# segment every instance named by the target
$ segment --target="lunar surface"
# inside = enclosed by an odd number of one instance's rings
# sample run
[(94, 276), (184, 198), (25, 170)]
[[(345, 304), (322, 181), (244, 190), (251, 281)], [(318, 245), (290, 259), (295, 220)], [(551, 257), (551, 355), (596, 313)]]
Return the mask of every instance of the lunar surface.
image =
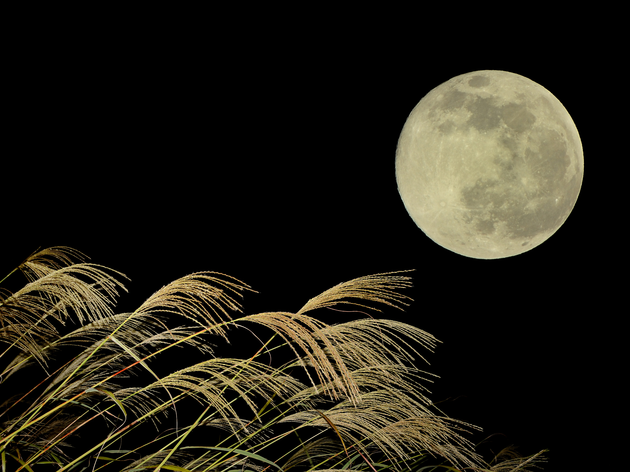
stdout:
[(464, 74), (453, 78), (430, 91), (412, 111), (401, 132), (396, 153), (396, 177), (400, 195), (410, 216), (426, 235), (439, 245), (461, 255), (481, 259), (494, 259), (518, 255), (541, 244), (557, 231), (572, 211), (580, 191), (583, 175), (583, 152), (577, 128), (563, 105), (545, 88), (525, 77), (504, 71), (484, 70)]

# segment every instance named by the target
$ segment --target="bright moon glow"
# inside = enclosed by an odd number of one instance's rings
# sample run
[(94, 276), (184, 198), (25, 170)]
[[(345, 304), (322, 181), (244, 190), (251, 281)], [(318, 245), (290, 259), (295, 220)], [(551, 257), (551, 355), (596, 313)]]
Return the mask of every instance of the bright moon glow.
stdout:
[(396, 175), (399, 192), (410, 216), (428, 237), (443, 247), (461, 255), (482, 259), (494, 259), (518, 255), (543, 243), (564, 223), (574, 206), (581, 187), (584, 163), (581, 143), (577, 129), (566, 109), (548, 90), (527, 78), (510, 72), (488, 70), (468, 73), (453, 78), (430, 91), (411, 112), (400, 135), (396, 155)]

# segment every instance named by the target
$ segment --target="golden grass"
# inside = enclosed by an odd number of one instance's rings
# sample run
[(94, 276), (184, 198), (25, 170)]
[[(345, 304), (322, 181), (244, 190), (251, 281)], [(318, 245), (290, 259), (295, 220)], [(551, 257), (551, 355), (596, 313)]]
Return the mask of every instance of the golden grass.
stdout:
[[(524, 470), (541, 462), (541, 456), (508, 459), (493, 465), (485, 464), (465, 435), (478, 428), (452, 419), (436, 409), (426, 395), (431, 375), (418, 368), (425, 351), (432, 351), (438, 342), (431, 334), (405, 323), (371, 317), (330, 325), (316, 318), (319, 310), (357, 307), (362, 310), (403, 309), (411, 300), (399, 292), (411, 286), (411, 278), (404, 272), (376, 274), (342, 283), (310, 299), (297, 313), (277, 312), (243, 314), (240, 298), (251, 287), (222, 273), (200, 272), (180, 278), (157, 291), (131, 313), (115, 313), (115, 298), (123, 289), (121, 273), (87, 262), (81, 252), (56, 246), (32, 255), (18, 268), (28, 280), (24, 287), (11, 295), (5, 290), (0, 301), (0, 379), (5, 397), (0, 407), (0, 455), (3, 467), (35, 471), (54, 463), (57, 470), (177, 470), (181, 471), (276, 470), (406, 470), (431, 466), (448, 470)], [(251, 335), (241, 357), (225, 357), (220, 354), (221, 340), (230, 342), (234, 334)], [(270, 333), (263, 341), (255, 333)]]

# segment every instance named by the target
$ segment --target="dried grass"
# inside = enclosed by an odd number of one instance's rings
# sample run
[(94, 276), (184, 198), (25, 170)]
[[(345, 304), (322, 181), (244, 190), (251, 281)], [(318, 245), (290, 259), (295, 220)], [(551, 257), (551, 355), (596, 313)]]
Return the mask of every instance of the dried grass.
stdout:
[[(411, 300), (399, 291), (412, 286), (410, 277), (402, 272), (371, 275), (342, 283), (309, 300), (297, 313), (277, 312), (243, 314), (239, 298), (252, 288), (225, 274), (200, 271), (163, 286), (132, 313), (114, 313), (115, 299), (124, 288), (118, 272), (86, 262), (81, 252), (58, 246), (33, 254), (19, 268), (29, 282), (14, 294), (4, 291), (0, 302), (1, 380), (4, 390), (16, 393), (0, 406), (0, 449), (2, 464), (32, 470), (53, 462), (63, 471), (79, 466), (102, 470), (141, 470), (152, 468), (175, 470), (375, 470), (375, 463), (382, 469), (403, 470), (419, 461), (444, 461), (454, 467), (488, 470), (465, 435), (477, 428), (444, 416), (427, 397), (431, 375), (417, 368), (425, 351), (432, 351), (439, 341), (421, 329), (396, 321), (369, 317), (332, 325), (317, 319), (318, 310), (354, 307), (378, 312), (383, 308), (403, 309)], [(254, 335), (259, 350), (239, 358), (221, 356), (217, 341), (230, 340), (234, 332), (254, 333), (271, 331), (269, 339), (261, 341)], [(519, 470), (540, 462), (538, 456), (526, 462), (511, 457), (493, 466), (495, 471)], [(135, 445), (146, 423), (159, 429), (154, 439)], [(76, 442), (78, 432), (90, 431), (89, 441)], [(165, 414), (171, 412), (176, 418), (164, 429)], [(194, 412), (193, 417), (180, 424), (180, 418)]]

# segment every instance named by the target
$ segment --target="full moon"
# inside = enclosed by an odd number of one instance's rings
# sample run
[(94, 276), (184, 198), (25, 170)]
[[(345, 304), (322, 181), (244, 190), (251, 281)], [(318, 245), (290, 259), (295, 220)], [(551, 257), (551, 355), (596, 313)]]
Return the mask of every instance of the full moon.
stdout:
[(582, 146), (577, 129), (570, 115), (558, 99), (542, 86), (525, 77), (505, 71), (483, 70), (457, 76), (431, 90), (412, 110), (401, 132), (396, 152), (396, 178), (399, 192), (409, 215), (426, 235), (439, 245), (460, 255), (480, 259), (496, 259), (517, 255), (533, 249), (552, 236), (565, 221), (574, 207), (581, 187), (584, 167)]

